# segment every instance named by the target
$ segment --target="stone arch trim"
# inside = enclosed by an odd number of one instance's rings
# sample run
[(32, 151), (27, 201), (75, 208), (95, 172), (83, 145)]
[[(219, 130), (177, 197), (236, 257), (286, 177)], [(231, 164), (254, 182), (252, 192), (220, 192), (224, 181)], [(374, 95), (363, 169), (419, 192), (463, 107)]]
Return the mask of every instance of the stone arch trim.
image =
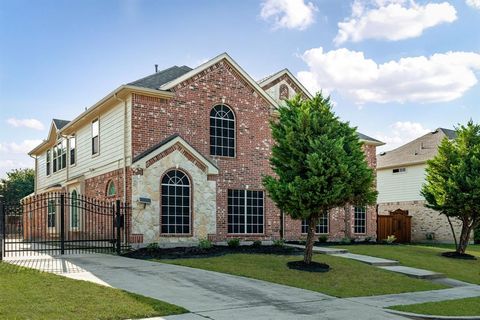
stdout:
[(199, 169), (205, 172), (207, 172), (207, 166), (189, 152), (183, 145), (178, 142), (173, 145), (164, 151), (146, 161), (146, 163), (145, 167), (147, 168), (164, 158), (175, 151), (177, 151), (181, 153), (186, 158), (191, 162), (196, 165)]

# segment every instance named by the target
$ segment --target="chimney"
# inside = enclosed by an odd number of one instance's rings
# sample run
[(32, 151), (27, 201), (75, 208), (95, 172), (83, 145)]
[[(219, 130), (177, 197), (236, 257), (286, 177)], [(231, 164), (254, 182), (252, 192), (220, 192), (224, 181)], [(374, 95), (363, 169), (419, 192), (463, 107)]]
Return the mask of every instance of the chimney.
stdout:
[(155, 64), (155, 73), (159, 72), (158, 71), (158, 64)]

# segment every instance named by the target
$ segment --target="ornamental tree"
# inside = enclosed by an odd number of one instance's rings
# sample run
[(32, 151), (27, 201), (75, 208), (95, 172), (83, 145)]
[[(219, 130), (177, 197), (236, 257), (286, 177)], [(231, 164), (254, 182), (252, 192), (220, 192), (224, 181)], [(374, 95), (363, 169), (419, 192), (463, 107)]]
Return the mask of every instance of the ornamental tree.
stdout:
[(343, 122), (333, 113), (329, 96), (325, 98), (319, 93), (312, 99), (304, 100), (297, 96), (290, 100), (278, 109), (280, 119), (271, 121), (272, 136), (275, 142), (273, 146), (270, 161), (271, 166), (276, 175), (264, 177), (264, 185), (270, 196), (279, 208), (294, 219), (306, 219), (308, 227), (307, 240), (304, 257), (304, 264), (311, 264), (315, 232), (315, 228), (322, 214), (333, 208), (354, 204), (359, 205), (375, 204), (377, 193), (375, 189), (373, 171), (368, 165), (355, 128), (350, 127), (348, 122)]
[(34, 191), (34, 181), (35, 173), (33, 169), (14, 169), (11, 171), (6, 173), (7, 177), (4, 179), (0, 179), (0, 196), (3, 196), (5, 201), (13, 203), (18, 203), (24, 197), (30, 194)]
[(427, 161), (426, 176), (426, 182), (423, 186), (421, 193), (426, 199), (426, 206), (438, 211), (449, 219), (454, 218), (458, 219), (462, 224), (460, 237), (456, 246), (456, 253), (464, 254), (468, 244), (472, 230), (479, 226), (480, 221), (480, 125), (469, 121), (467, 125), (457, 128), (457, 137), (453, 140), (444, 139), (439, 146), (437, 155), (431, 160)]

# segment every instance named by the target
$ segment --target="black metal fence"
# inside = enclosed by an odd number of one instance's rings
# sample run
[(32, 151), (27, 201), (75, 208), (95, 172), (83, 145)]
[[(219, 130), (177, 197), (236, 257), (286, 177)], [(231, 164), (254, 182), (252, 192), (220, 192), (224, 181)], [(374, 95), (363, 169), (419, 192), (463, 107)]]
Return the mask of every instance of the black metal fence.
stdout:
[(0, 222), (1, 252), (0, 257), (7, 257), (69, 254), (76, 253), (105, 252), (115, 252), (120, 254), (123, 249), (128, 248), (129, 243), (131, 219), (130, 208), (127, 204), (120, 201), (102, 201), (81, 195), (75, 193), (46, 193), (29, 197), (18, 203), (10, 203), (0, 200)]

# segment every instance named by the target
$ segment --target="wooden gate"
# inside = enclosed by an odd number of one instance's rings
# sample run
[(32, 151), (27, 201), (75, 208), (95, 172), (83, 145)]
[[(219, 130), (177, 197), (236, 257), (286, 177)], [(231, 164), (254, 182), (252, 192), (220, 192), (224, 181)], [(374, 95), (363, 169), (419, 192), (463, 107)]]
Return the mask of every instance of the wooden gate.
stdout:
[(394, 211), (390, 211), (390, 215), (378, 215), (377, 224), (377, 239), (380, 241), (385, 240), (388, 236), (393, 235), (397, 238), (396, 242), (401, 243), (407, 243), (411, 241), (411, 216), (408, 216), (408, 211), (399, 209)]

